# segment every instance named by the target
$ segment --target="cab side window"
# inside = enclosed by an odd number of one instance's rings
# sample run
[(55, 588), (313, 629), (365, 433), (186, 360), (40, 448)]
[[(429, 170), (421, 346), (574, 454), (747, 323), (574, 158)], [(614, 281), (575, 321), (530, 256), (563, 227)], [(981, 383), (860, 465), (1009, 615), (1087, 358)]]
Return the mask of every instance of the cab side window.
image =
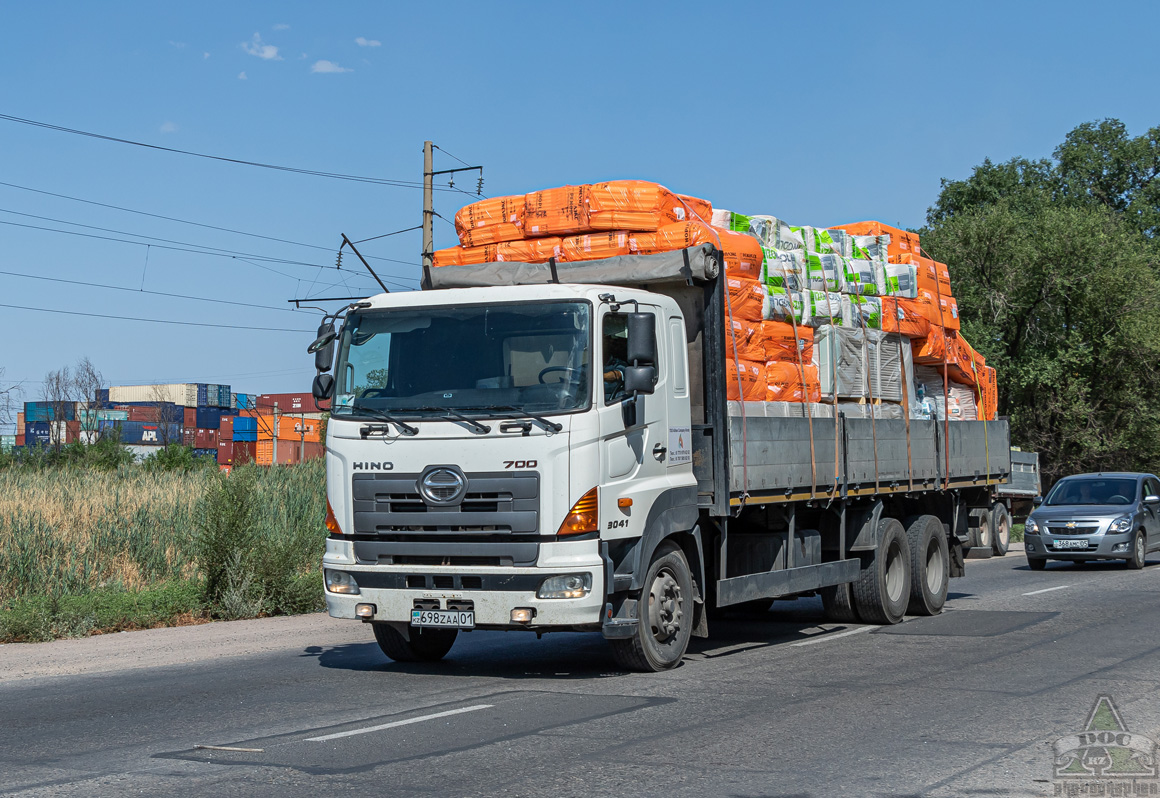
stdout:
[(627, 398), (624, 389), (624, 368), (627, 364), (627, 335), (626, 316), (611, 313), (604, 316), (602, 324), (602, 367), (605, 405), (620, 403)]

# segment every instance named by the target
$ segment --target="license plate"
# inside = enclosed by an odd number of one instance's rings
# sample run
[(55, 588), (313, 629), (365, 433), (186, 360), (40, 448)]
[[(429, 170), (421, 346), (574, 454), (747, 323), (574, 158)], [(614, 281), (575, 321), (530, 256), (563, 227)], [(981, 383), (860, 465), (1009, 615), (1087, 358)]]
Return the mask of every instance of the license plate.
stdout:
[(1088, 541), (1085, 539), (1057, 539), (1054, 544), (1056, 549), (1088, 549)]
[(466, 611), (417, 610), (412, 611), (411, 625), (417, 627), (470, 628), (474, 628), (474, 611)]

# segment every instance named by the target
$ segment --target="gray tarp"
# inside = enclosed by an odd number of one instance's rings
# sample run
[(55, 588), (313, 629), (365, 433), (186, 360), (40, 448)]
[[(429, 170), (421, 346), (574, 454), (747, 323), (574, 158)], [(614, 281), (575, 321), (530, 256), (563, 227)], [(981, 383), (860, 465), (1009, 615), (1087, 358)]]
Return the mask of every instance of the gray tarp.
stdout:
[[(590, 261), (555, 263), (560, 283), (628, 285), (713, 279), (720, 271), (720, 254), (710, 243), (677, 251), (647, 255), (630, 255)], [(493, 262), (473, 265), (431, 268), (432, 289), (553, 283), (550, 265), (513, 262)]]

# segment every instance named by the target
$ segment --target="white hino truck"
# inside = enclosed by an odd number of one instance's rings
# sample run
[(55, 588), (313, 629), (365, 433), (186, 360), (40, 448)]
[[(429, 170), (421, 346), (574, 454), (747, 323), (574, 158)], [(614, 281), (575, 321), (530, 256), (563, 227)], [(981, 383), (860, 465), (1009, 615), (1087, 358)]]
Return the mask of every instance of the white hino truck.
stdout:
[(431, 269), (422, 291), (372, 296), (326, 318), (310, 351), (316, 355), (315, 397), (333, 402), (326, 443), (327, 504), (324, 582), (329, 614), (369, 623), (385, 655), (399, 661), (439, 660), (463, 630), (586, 631), (603, 634), (623, 668), (653, 672), (677, 665), (693, 636), (707, 636), (715, 610), (783, 597), (820, 595), (827, 617), (842, 622), (897, 623), (907, 614), (938, 614), (946, 599), (949, 577), (962, 575), (969, 543), (1002, 505), (997, 491), (1012, 471), (1006, 421), (945, 421), (845, 413), (838, 404), (810, 417), (776, 417), (757, 403), (728, 401), (725, 330), (731, 314), (720, 251), (704, 245), (670, 253), (574, 263), (499, 263)]

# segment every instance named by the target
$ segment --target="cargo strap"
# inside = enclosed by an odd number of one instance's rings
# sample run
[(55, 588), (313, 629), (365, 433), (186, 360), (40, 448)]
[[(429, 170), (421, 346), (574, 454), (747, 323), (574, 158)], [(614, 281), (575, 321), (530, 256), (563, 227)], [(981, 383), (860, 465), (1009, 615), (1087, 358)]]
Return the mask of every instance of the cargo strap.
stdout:
[[(940, 325), (944, 339), (943, 346), (944, 408), (944, 468), (943, 487), (945, 491), (949, 486), (949, 389), (949, 361), (948, 357), (950, 342), (946, 328), (942, 321), (941, 285), (938, 276), (937, 266), (935, 266), (936, 299), (938, 304)], [(926, 257), (927, 254), (920, 245), (916, 245), (921, 257)], [(933, 258), (928, 258), (934, 264)], [(921, 268), (921, 262), (916, 267)]]
[[(855, 308), (859, 321), (859, 326), (862, 333), (863, 372), (866, 383), (869, 400), (870, 415), (873, 443), (875, 493), (879, 493), (879, 469), (877, 451), (877, 443), (874, 395), (870, 376), (869, 340), (864, 316), (859, 307), (859, 303), (854, 302), (855, 297), (851, 295), (850, 304)], [(882, 342), (881, 340), (876, 348), (876, 361), (881, 362)]]
[[(725, 297), (727, 314), (726, 333), (732, 346), (734, 369), (733, 375), (737, 382), (742, 428), (743, 478), (742, 492), (736, 515), (740, 515), (749, 497), (748, 490), (747, 431), (744, 391), (738, 367), (738, 353), (733, 323), (733, 317), (725, 269), (723, 261), (721, 279)], [(726, 423), (728, 426), (728, 400), (726, 394)], [(718, 246), (720, 249), (720, 241), (718, 236)]]
[(548, 263), (551, 275), (551, 283), (560, 284), (560, 280), (558, 275), (556, 261), (556, 257), (550, 257)]
[(789, 314), (795, 338), (795, 346), (801, 382), (804, 396), (803, 405), (808, 421), (811, 463), (811, 499), (816, 498), (817, 472), (813, 423), (813, 415), (806, 382), (801, 343), (799, 336), (797, 323), (789, 288), (789, 271), (782, 268), (783, 283), (786, 287), (786, 294), (789, 301)]

